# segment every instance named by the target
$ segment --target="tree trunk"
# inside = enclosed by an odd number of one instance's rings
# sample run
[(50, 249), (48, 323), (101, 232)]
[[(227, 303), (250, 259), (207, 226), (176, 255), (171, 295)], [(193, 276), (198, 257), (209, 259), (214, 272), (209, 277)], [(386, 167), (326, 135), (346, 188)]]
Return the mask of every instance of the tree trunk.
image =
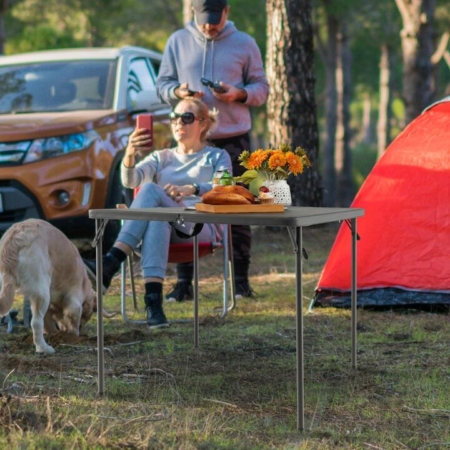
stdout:
[(337, 176), (337, 200), (338, 206), (344, 207), (348, 207), (351, 203), (354, 194), (353, 189), (351, 156), (350, 143), (350, 119), (351, 77), (350, 73), (351, 69), (351, 55), (349, 47), (349, 41), (346, 25), (341, 21), (340, 31), (338, 34), (338, 43), (336, 79), (337, 97), (337, 120), (336, 137), (335, 164)]
[(432, 88), (432, 65), (431, 58), (433, 54), (433, 25), (436, 0), (395, 0), (402, 18), (403, 28), (400, 34), (401, 38), (403, 58), (403, 97), (405, 104), (406, 125), (419, 115), (424, 109), (432, 103), (434, 95)]
[(326, 45), (325, 58), (324, 62), (326, 71), (326, 78), (325, 119), (325, 140), (323, 154), (322, 170), (324, 191), (323, 196), (325, 206), (335, 206), (336, 202), (336, 181), (335, 158), (335, 140), (337, 124), (337, 111), (336, 107), (337, 103), (336, 75), (337, 61), (337, 36), (339, 28), (339, 21), (334, 15), (327, 14), (327, 31), (328, 37)]
[(9, 5), (9, 0), (0, 0), (0, 55), (4, 55), (5, 53), (5, 48), (6, 36), (4, 20), (6, 12), (7, 12)]
[(318, 168), (318, 136), (314, 90), (315, 79), (313, 74), (314, 60), (313, 35), (311, 15), (312, 11), (311, 0), (268, 0), (266, 4), (267, 12), (267, 58), (266, 63), (267, 75), (271, 89), (267, 103), (268, 119), (268, 128), (270, 132), (270, 142), (274, 147), (286, 142), (293, 147), (301, 146), (305, 148), (312, 164), (311, 168), (305, 170), (303, 174), (297, 177), (292, 177), (288, 180), (291, 187), (293, 205), (303, 205), (318, 206), (322, 204), (320, 179)]
[(380, 97), (379, 106), (379, 113), (377, 127), (377, 158), (379, 159), (382, 155), (390, 142), (390, 124), (391, 116), (392, 94), (391, 69), (392, 65), (392, 49), (389, 44), (383, 44), (381, 47), (380, 72), (380, 80), (379, 93)]
[(192, 1), (190, 0), (183, 0), (183, 21), (184, 25), (185, 25), (190, 22), (193, 18), (192, 5)]
[(372, 106), (370, 92), (365, 92), (363, 100), (363, 107), (362, 130), (362, 141), (367, 145), (372, 145), (372, 134), (371, 111)]
[(432, 90), (435, 94), (435, 97), (437, 92), (441, 91), (439, 84), (439, 69), (438, 65), (443, 58), (445, 61), (445, 55), (447, 51), (447, 47), (450, 41), (450, 31), (445, 31), (441, 36), (436, 49), (434, 53), (431, 58), (432, 68)]

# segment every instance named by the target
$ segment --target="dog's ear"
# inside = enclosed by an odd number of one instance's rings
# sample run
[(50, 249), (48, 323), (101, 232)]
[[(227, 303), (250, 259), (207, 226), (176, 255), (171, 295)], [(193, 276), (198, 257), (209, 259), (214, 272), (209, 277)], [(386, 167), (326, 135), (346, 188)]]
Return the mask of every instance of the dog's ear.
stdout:
[(83, 324), (87, 322), (91, 317), (93, 313), (96, 309), (96, 303), (97, 303), (94, 295), (88, 295), (85, 299), (82, 306), (81, 324)]
[(96, 314), (97, 310), (97, 296), (95, 292), (93, 294), (93, 310)]

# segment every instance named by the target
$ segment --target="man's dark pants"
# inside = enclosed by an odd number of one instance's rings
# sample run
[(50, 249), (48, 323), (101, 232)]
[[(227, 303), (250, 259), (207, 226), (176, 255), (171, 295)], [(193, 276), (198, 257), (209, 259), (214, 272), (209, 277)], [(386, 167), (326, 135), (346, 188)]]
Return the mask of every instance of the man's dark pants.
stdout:
[[(242, 225), (232, 225), (233, 254), (235, 274), (235, 279), (237, 283), (243, 280), (248, 280), (248, 273), (250, 262), (251, 238), (251, 231), (250, 226)], [(250, 139), (249, 132), (238, 136), (221, 139), (210, 140), (215, 147), (225, 149), (229, 154), (232, 162), (233, 176), (240, 176), (246, 169), (240, 165), (238, 158), (243, 150), (250, 150)], [(191, 281), (193, 272), (192, 263), (183, 263), (177, 265), (178, 280), (184, 280)]]

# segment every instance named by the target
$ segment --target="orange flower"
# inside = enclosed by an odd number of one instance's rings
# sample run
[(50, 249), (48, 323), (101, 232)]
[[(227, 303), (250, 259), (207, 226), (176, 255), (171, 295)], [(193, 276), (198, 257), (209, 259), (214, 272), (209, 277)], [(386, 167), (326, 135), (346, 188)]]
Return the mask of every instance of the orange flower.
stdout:
[(286, 158), (283, 152), (281, 151), (274, 151), (270, 157), (269, 160), (268, 164), (270, 169), (273, 170), (278, 169), (276, 168), (283, 167), (286, 163)]
[(259, 169), (267, 158), (268, 156), (267, 152), (263, 150), (257, 150), (250, 154), (250, 155), (247, 161), (247, 165), (248, 169), (252, 170), (253, 169)]
[(286, 155), (286, 160), (288, 164), (289, 167), (289, 171), (295, 176), (303, 172), (303, 167), (304, 169), (303, 163), (300, 157), (296, 155), (292, 152), (287, 152)]
[(279, 148), (257, 149), (252, 153), (248, 150), (244, 150), (239, 156), (240, 165), (247, 169), (240, 177), (234, 177), (237, 182), (241, 182), (248, 184), (259, 176), (271, 180), (285, 180), (291, 175), (296, 176), (304, 171), (304, 169), (312, 166), (305, 151), (302, 147), (296, 147), (294, 151), (288, 144), (280, 144)]

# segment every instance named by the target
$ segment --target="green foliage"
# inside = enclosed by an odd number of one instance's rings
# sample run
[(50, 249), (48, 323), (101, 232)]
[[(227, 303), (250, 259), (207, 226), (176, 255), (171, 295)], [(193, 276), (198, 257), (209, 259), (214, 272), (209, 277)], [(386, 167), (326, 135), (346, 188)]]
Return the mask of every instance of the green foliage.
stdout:
[(404, 117), (405, 109), (404, 103), (398, 98), (397, 98), (393, 100), (392, 107), (392, 112), (395, 118), (400, 119)]
[[(8, 34), (7, 53), (12, 53), (42, 49), (46, 41), (50, 44), (48, 48), (74, 46), (104, 46), (127, 45), (142, 45), (162, 51), (170, 33), (181, 26), (181, 10), (179, 2), (175, 0), (153, 0), (150, 5), (147, 1), (136, 0), (24, 0), (16, 3), (9, 9), (5, 18), (5, 24)], [(41, 28), (43, 24), (53, 29), (54, 36), (43, 39)], [(36, 36), (41, 38), (37, 41), (33, 40)], [(71, 40), (65, 37), (72, 35)]]
[[(182, 27), (182, 6), (180, 0), (154, 0), (150, 2), (142, 0), (22, 0), (14, 3), (6, 14), (5, 21), (8, 37), (8, 53), (42, 49), (47, 41), (52, 49), (55, 46), (66, 47), (70, 45), (101, 46), (108, 45), (140, 45), (162, 51), (169, 35), (177, 29)], [(230, 20), (234, 21), (238, 28), (251, 34), (256, 40), (264, 56), (265, 52), (266, 17), (264, 0), (249, 0), (244, 3), (236, 0), (230, 0)], [(42, 31), (38, 30), (43, 24), (54, 29), (54, 36), (42, 39)], [(39, 43), (29, 38), (39, 37)], [(72, 40), (64, 37), (73, 34)], [(19, 41), (27, 41), (26, 44)]]
[(233, 21), (237, 27), (239, 29), (248, 33), (253, 37), (254, 37), (261, 51), (263, 58), (266, 53), (266, 29), (267, 25), (266, 8), (266, 0), (247, 0), (244, 2), (241, 0), (228, 0), (230, 8), (229, 20)]
[(356, 188), (358, 190), (372, 169), (376, 162), (377, 158), (377, 151), (375, 147), (370, 145), (360, 143), (353, 149), (352, 154), (353, 177)]
[(73, 34), (63, 30), (62, 31), (48, 25), (38, 25), (35, 27), (27, 26), (20, 37), (13, 38), (7, 42), (6, 49), (6, 54), (19, 53), (40, 50), (55, 49), (62, 48), (79, 47), (83, 46), (83, 42), (78, 41), (73, 35)]

